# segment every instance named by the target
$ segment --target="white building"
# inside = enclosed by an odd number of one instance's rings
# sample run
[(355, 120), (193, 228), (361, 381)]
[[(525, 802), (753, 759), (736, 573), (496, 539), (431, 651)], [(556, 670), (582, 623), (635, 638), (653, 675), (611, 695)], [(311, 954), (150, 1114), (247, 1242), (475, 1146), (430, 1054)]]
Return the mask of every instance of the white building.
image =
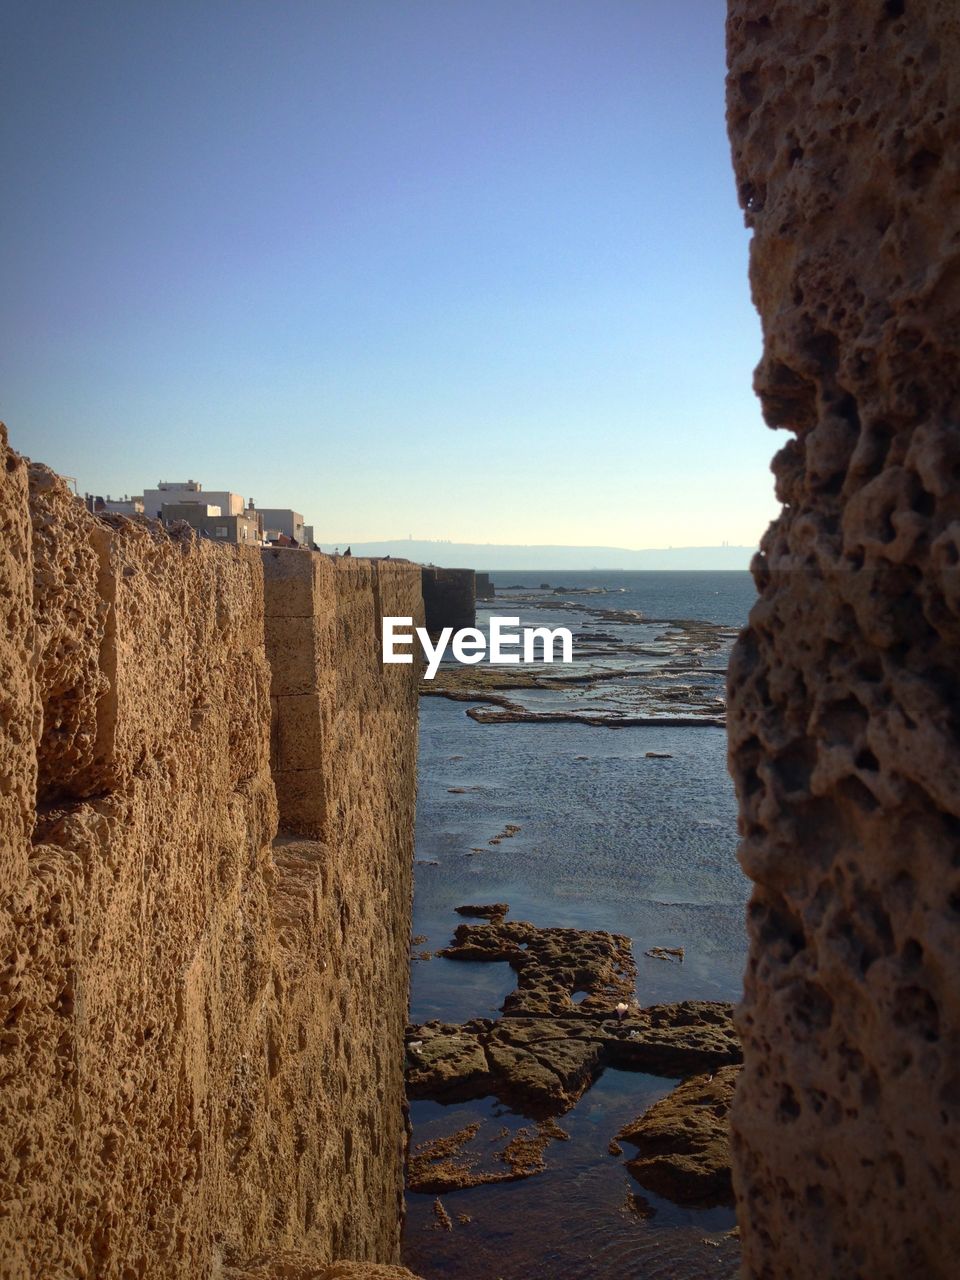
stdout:
[(242, 515), (244, 511), (244, 503), (241, 496), (228, 491), (203, 491), (201, 483), (190, 480), (183, 482), (159, 482), (157, 488), (143, 490), (143, 507), (145, 515), (152, 518), (160, 518), (163, 504), (178, 505), (188, 503), (195, 503), (218, 508), (217, 514), (229, 516)]
[(259, 508), (259, 513), (262, 518), (265, 539), (269, 541), (276, 538), (277, 534), (282, 534), (300, 543), (304, 542), (304, 516), (290, 509), (277, 509)]
[(124, 515), (130, 517), (143, 514), (144, 510), (142, 498), (125, 496), (121, 498), (113, 498), (108, 494), (104, 497), (97, 495), (86, 494), (84, 500), (88, 511)]

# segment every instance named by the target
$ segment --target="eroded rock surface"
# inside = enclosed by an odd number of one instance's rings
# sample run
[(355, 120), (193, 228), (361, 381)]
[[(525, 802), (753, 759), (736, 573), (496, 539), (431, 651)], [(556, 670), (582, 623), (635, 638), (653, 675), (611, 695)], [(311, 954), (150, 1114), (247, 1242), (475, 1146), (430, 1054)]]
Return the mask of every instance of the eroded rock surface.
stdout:
[[(726, 656), (736, 633), (728, 627), (697, 620), (646, 619), (634, 611), (605, 609), (526, 591), (516, 602), (540, 611), (559, 611), (562, 622), (573, 627), (574, 665), (520, 669), (502, 666), (447, 664), (421, 685), (422, 696), (438, 696), (461, 702), (487, 704), (469, 707), (465, 713), (479, 723), (547, 722), (584, 724), (614, 728), (637, 726), (724, 726), (723, 680)], [(582, 623), (603, 620), (611, 630), (584, 629)]]
[[(402, 1044), (406, 1005), (416, 728), (415, 672), (378, 662), (378, 609), (406, 615), (420, 606), (416, 567), (340, 564), (293, 550), (287, 589), (276, 583), (270, 612), (291, 659), (283, 669), (267, 662), (263, 564), (259, 552), (171, 534), (152, 522), (89, 515), (59, 477), (10, 451), (0, 430), (0, 586), (5, 594), (0, 649), (0, 1247), (4, 1280), (66, 1275), (121, 1280), (134, 1275), (193, 1280), (262, 1253), (297, 1252), (308, 1275), (328, 1275), (331, 1258), (396, 1258), (402, 1193)], [(287, 775), (278, 814), (289, 832), (300, 819), (310, 830), (276, 840), (278, 808), (271, 761)], [(306, 743), (314, 753), (307, 778), (295, 779)], [(308, 640), (295, 677), (295, 630)]]
[(405, 1267), (384, 1264), (344, 1261), (329, 1263), (318, 1263), (302, 1252), (285, 1251), (260, 1256), (243, 1265), (224, 1268), (222, 1272), (223, 1280), (420, 1280)]
[(466, 917), (485, 918), (494, 921), (502, 920), (510, 910), (507, 903), (494, 903), (492, 904), (465, 904), (455, 907), (456, 913)]
[[(433, 1021), (408, 1028), (407, 1096), (449, 1102), (493, 1095), (525, 1114), (544, 1117), (569, 1111), (606, 1065), (665, 1075), (684, 1076), (740, 1061), (740, 1051), (730, 1005), (697, 1000), (638, 1009), (633, 992), (636, 975), (629, 938), (601, 931), (538, 927), (528, 923), (497, 921), (487, 924), (458, 926), (453, 944), (439, 953), (465, 961), (508, 961), (518, 974), (518, 986), (503, 1002), (503, 1017), (456, 1024)], [(579, 1004), (572, 997), (585, 992)]]
[(408, 1052), (407, 1089), (409, 1097), (456, 1101), (492, 1095), (530, 1115), (561, 1114), (573, 1107), (605, 1065), (670, 1076), (682, 1076), (740, 1060), (740, 1049), (729, 1004), (691, 1001), (639, 1009), (620, 1021), (614, 1013), (535, 1017), (507, 1016), (497, 1020), (480, 1019), (457, 1025), (433, 1021), (409, 1029), (417, 1049)]
[(462, 924), (456, 928), (453, 943), (437, 953), (453, 960), (508, 961), (518, 976), (518, 988), (505, 999), (504, 1012), (521, 1014), (564, 1013), (572, 1008), (574, 995), (582, 993), (581, 1011), (608, 1011), (612, 1004), (632, 997), (636, 979), (630, 939), (624, 935), (570, 928), (541, 928), (526, 922), (508, 922), (496, 917), (489, 924)]
[(730, 0), (728, 120), (740, 197), (752, 230), (751, 280), (765, 335), (756, 386), (768, 424), (793, 433), (773, 464), (783, 513), (767, 532), (753, 570), (761, 596), (729, 669), (730, 758), (740, 800), (743, 866), (755, 883), (749, 914), (751, 945), (740, 1025), (746, 1062), (733, 1109), (733, 1156), (747, 1277), (952, 1277), (960, 1250), (960, 1076), (956, 1059), (960, 1034), (960, 757), (957, 716), (960, 654), (960, 17), (955, 0)]
[(730, 1203), (733, 1198), (730, 1167), (729, 1117), (735, 1086), (741, 1070), (740, 1065), (731, 1065), (685, 1081), (616, 1135), (616, 1142), (626, 1142), (639, 1148), (637, 1155), (628, 1161), (627, 1167), (641, 1185), (657, 1194), (678, 1202), (702, 1205)]
[(473, 1146), (484, 1125), (478, 1120), (454, 1133), (418, 1144), (410, 1153), (408, 1159), (408, 1188), (414, 1192), (441, 1194), (482, 1185), (523, 1180), (544, 1171), (546, 1167), (545, 1152), (551, 1141), (566, 1141), (570, 1136), (551, 1118), (541, 1118), (535, 1125), (522, 1127), (512, 1134), (505, 1130), (498, 1136), (505, 1142), (501, 1149), (491, 1153)]

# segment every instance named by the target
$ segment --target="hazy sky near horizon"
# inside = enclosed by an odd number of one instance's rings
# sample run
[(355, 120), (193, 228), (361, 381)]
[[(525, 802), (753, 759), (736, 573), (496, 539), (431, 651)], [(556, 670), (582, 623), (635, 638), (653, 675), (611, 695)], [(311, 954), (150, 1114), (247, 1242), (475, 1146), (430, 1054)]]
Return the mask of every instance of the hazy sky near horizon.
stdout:
[(16, 448), (78, 478), (81, 490), (115, 494), (187, 477), (305, 513), (324, 542), (402, 537), (646, 547), (754, 542), (776, 509), (767, 463), (781, 442), (763, 424), (750, 386), (761, 338), (746, 279), (748, 239), (737, 204), (724, 127), (724, 0), (209, 0), (84, 0), (14, 0), (4, 5), (0, 46), (3, 200), (0, 412)]

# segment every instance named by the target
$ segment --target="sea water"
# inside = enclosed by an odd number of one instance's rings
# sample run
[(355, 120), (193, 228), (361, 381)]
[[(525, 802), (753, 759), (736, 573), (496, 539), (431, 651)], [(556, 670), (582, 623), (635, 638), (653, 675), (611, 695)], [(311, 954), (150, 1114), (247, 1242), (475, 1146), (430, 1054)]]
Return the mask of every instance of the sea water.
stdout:
[[(572, 723), (477, 723), (465, 714), (470, 704), (434, 697), (421, 699), (414, 918), (415, 956), (446, 945), (460, 919), (452, 910), (461, 903), (509, 902), (513, 919), (625, 933), (632, 937), (638, 969), (637, 997), (641, 1005), (692, 998), (737, 1000), (745, 958), (744, 908), (749, 887), (736, 862), (736, 804), (726, 768), (726, 731), (716, 727), (658, 725), (618, 728)], [(437, 1230), (432, 1196), (408, 1194), (404, 1260), (428, 1279), (496, 1280), (735, 1275), (737, 1245), (725, 1234), (734, 1222), (732, 1209), (684, 1210), (641, 1189), (607, 1148), (616, 1131), (676, 1084), (668, 1079), (608, 1069), (561, 1122), (571, 1139), (547, 1148), (547, 1171), (524, 1182), (467, 1189), (443, 1197), (455, 1229)], [(735, 627), (743, 626), (755, 593), (747, 572), (508, 572), (492, 574), (499, 594), (482, 615), (542, 617), (523, 597), (541, 585), (606, 588), (606, 595), (565, 595), (557, 599), (657, 620), (694, 619)], [(437, 958), (413, 961), (411, 1022), (495, 1017), (516, 977), (506, 964), (469, 964)], [(427, 1101), (411, 1104), (414, 1143), (452, 1132), (472, 1120), (483, 1119), (492, 1133), (524, 1122), (493, 1099), (447, 1107)], [(684, 948), (683, 964), (643, 955), (656, 946)], [(508, 824), (520, 830), (491, 845)], [(583, 628), (604, 626), (583, 615)]]

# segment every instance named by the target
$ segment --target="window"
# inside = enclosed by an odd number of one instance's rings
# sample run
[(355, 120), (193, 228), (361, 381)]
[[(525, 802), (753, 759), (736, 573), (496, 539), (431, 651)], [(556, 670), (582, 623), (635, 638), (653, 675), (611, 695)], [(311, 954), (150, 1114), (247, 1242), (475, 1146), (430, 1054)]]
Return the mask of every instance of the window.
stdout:
[(218, 525), (215, 529), (215, 536), (218, 538), (226, 539), (228, 535), (228, 529), (226, 526)]

